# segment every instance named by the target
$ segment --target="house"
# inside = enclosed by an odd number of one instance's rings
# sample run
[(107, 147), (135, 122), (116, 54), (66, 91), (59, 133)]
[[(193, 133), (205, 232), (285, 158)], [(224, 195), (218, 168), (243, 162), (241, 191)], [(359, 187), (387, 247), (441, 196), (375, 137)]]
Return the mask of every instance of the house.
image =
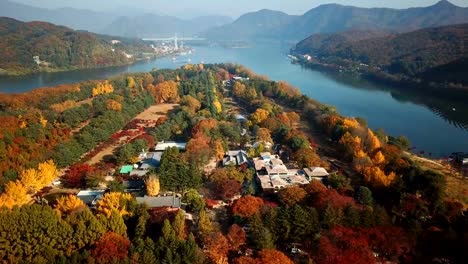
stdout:
[(244, 164), (249, 163), (248, 159), (248, 155), (245, 151), (241, 150), (237, 150), (233, 151), (228, 151), (224, 157), (223, 160), (223, 166), (240, 166)]
[(102, 198), (106, 191), (104, 190), (82, 190), (77, 194), (77, 198), (78, 198), (84, 202), (87, 205), (91, 207), (95, 207), (98, 201)]
[(267, 152), (261, 154), (261, 158), (254, 158), (254, 164), (256, 172), (256, 177), (257, 181), (261, 187), (265, 191), (276, 191), (280, 189), (289, 187), (297, 185), (304, 185), (310, 182), (307, 177), (302, 170), (294, 169), (288, 169), (278, 155), (273, 155)]
[(243, 123), (248, 121), (248, 119), (244, 116), (240, 114), (237, 114), (236, 116), (235, 114), (235, 118), (239, 123)]
[(138, 178), (140, 179), (136, 179), (124, 180), (122, 183), (124, 190), (124, 192), (129, 193), (134, 193), (143, 192), (141, 191), (145, 190), (145, 182), (142, 180), (144, 179)]
[(186, 148), (187, 143), (177, 142), (166, 142), (162, 141), (157, 144), (154, 149), (155, 149), (156, 152), (162, 152), (169, 148), (174, 147), (176, 147), (180, 150), (185, 150)]
[(234, 82), (240, 81), (238, 82), (249, 81), (250, 79), (251, 78), (246, 78), (238, 76), (233, 76), (231, 80)]
[(326, 170), (325, 168), (319, 167), (312, 167), (308, 168), (304, 168), (304, 172), (307, 177), (309, 181), (314, 180), (319, 180), (323, 181), (323, 180), (328, 178), (329, 174)]
[(258, 141), (254, 143), (253, 146), (256, 149), (260, 147), (261, 145), (263, 146), (265, 150), (271, 150), (271, 149), (273, 145), (271, 142), (265, 141)]
[(134, 169), (133, 165), (126, 165), (122, 166), (120, 170), (120, 174), (130, 174), (130, 172)]
[(174, 209), (177, 210), (182, 207), (181, 206), (181, 198), (174, 196), (161, 196), (155, 197), (146, 196), (142, 197), (136, 197), (136, 200), (138, 204), (145, 204), (150, 208), (167, 208), (170, 210)]

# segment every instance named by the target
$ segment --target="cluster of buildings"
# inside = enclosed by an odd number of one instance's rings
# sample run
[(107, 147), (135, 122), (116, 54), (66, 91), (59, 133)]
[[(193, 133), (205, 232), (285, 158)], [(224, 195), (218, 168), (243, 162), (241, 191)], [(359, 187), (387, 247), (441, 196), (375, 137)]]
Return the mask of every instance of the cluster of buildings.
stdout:
[[(165, 150), (172, 147), (176, 147), (182, 151), (186, 149), (186, 143), (180, 142), (164, 142), (164, 141), (157, 144), (152, 150), (147, 152), (143, 150), (139, 157), (140, 163), (124, 165), (120, 169), (119, 173), (126, 178), (123, 183), (124, 192), (135, 194), (137, 203), (142, 204), (146, 204), (150, 209), (159, 208), (164, 208), (168, 211), (178, 210), (181, 206), (181, 198), (175, 195), (150, 197), (145, 195), (145, 184), (144, 177), (152, 170), (159, 167), (162, 155)], [(108, 190), (82, 190), (76, 196), (91, 208), (94, 208), (99, 200), (103, 197)]]
[(324, 181), (328, 178), (329, 174), (325, 168), (319, 167), (315, 167), (299, 169), (287, 167), (278, 155), (267, 152), (261, 153), (260, 157), (250, 160), (247, 153), (242, 150), (237, 150), (233, 151), (228, 151), (222, 161), (222, 166), (247, 166), (255, 168), (255, 178), (258, 185), (263, 192), (276, 192), (281, 189), (293, 186), (309, 184), (312, 180), (317, 180)]

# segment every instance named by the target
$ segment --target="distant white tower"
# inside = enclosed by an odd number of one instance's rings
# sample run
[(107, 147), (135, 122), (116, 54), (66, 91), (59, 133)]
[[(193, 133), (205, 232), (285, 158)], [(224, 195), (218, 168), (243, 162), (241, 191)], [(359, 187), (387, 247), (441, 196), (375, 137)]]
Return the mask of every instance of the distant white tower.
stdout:
[(180, 49), (178, 47), (178, 41), (177, 34), (175, 34), (174, 41), (174, 46), (175, 50), (176, 50)]

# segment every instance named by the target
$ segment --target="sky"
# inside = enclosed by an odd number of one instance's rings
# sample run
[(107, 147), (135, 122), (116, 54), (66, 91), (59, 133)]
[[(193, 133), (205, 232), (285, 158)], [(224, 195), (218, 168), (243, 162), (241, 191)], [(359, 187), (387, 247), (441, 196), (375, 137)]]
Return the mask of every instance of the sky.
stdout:
[[(123, 13), (130, 12), (153, 13), (178, 16), (187, 18), (202, 15), (213, 15), (211, 14), (225, 15), (235, 18), (246, 12), (256, 11), (264, 8), (281, 11), (291, 14), (302, 14), (309, 10), (322, 4), (333, 3), (363, 7), (379, 7), (402, 8), (427, 6), (435, 4), (439, 0), (234, 0), (133, 0), (11, 0), (13, 1), (35, 6), (47, 8), (51, 8), (70, 7), (100, 11), (107, 11)], [(459, 6), (468, 7), (468, 0), (449, 0), (454, 4)]]

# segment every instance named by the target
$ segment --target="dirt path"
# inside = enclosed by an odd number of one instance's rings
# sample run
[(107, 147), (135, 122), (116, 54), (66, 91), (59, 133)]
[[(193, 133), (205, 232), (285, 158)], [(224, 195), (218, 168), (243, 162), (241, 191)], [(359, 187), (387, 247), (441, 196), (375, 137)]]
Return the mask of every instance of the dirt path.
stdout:
[[(131, 121), (136, 120), (141, 121), (137, 124), (146, 127), (155, 127), (157, 122), (159, 118), (167, 116), (169, 112), (173, 110), (180, 105), (176, 104), (158, 104), (150, 107), (138, 115)], [(105, 148), (100, 151), (86, 162), (87, 164), (92, 165), (96, 164), (102, 161), (105, 156), (109, 155), (113, 155), (115, 150), (137, 137), (143, 134), (143, 132), (134, 129), (128, 130), (136, 133), (132, 137), (124, 136), (113, 141), (113, 144)], [(118, 131), (117, 133), (122, 132)], [(95, 147), (98, 148), (99, 146)]]

